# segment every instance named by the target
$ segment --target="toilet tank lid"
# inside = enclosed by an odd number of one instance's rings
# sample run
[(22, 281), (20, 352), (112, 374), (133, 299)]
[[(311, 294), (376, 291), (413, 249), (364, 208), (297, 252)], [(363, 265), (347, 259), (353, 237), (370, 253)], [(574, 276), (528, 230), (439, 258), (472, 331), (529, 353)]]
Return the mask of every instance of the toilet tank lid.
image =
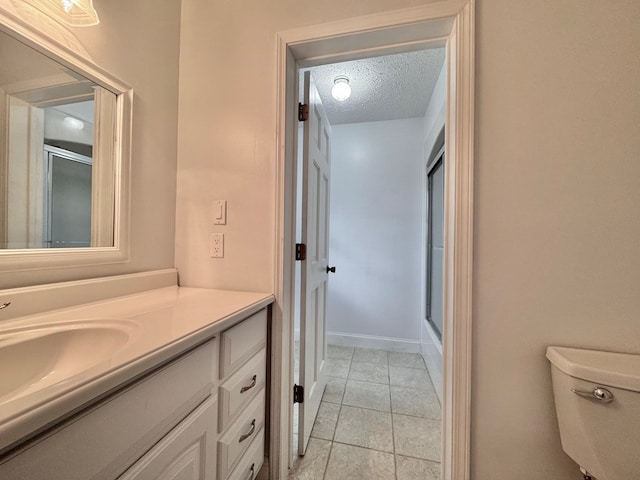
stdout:
[(555, 346), (548, 346), (546, 356), (552, 364), (567, 375), (602, 385), (640, 392), (640, 355), (598, 351)]

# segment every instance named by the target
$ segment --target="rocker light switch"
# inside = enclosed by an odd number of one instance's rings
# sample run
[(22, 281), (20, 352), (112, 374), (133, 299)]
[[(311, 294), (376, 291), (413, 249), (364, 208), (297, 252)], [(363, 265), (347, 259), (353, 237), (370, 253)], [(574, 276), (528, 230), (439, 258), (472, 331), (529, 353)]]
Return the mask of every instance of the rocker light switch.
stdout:
[(218, 200), (213, 202), (213, 225), (226, 225), (226, 200)]

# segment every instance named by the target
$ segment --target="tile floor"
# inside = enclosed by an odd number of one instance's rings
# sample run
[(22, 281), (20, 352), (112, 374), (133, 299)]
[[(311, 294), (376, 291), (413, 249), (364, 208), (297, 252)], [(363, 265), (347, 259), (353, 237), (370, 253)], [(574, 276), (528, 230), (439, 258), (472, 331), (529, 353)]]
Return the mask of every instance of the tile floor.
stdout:
[(298, 458), (289, 476), (289, 480), (438, 480), (440, 476), (440, 406), (422, 357), (418, 355), (380, 350), (329, 345), (327, 372), (329, 378), (305, 456)]

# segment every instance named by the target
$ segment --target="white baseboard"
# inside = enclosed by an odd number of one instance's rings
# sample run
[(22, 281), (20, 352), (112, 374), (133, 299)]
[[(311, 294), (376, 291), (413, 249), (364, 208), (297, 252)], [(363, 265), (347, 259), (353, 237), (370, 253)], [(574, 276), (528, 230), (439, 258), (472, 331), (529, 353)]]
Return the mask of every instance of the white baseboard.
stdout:
[(443, 370), (442, 345), (440, 340), (427, 321), (422, 321), (422, 333), (421, 352), (430, 375), (437, 395), (442, 404), (443, 399)]
[(421, 346), (420, 342), (416, 340), (388, 337), (366, 335), (337, 332), (327, 332), (327, 340), (329, 344), (367, 348), (371, 348), (410, 353), (421, 353)]

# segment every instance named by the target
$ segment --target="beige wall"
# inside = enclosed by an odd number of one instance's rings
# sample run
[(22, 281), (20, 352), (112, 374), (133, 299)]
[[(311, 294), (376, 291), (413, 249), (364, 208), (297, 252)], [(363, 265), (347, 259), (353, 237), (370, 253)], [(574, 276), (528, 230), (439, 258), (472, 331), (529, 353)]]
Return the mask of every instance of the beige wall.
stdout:
[(553, 413), (550, 378), (544, 354), (546, 345), (554, 344), (640, 353), (640, 207), (640, 4), (636, 0), (594, 1), (529, 1), (489, 0), (478, 2), (477, 15), (476, 151), (473, 397), (473, 478), (479, 480), (502, 479), (578, 479), (574, 465), (561, 454)]
[[(182, 285), (273, 291), (276, 99), (276, 32), (296, 27), (422, 4), (421, 0), (369, 0), (365, 2), (325, 1), (312, 4), (295, 0), (264, 1), (260, 0), (234, 1), (184, 0), (182, 14), (182, 42), (181, 49), (178, 194), (176, 236), (176, 261)], [(211, 223), (211, 201), (222, 198), (228, 201), (228, 225), (215, 228)], [(213, 259), (209, 257), (208, 237), (213, 231), (225, 234), (225, 259)]]
[(178, 70), (180, 23), (180, 0), (95, 0), (94, 5), (99, 13), (101, 22), (97, 27), (73, 29), (76, 36), (97, 63), (133, 87), (134, 102), (132, 150), (131, 217), (131, 261), (125, 264), (0, 274), (0, 288), (4, 288), (173, 267), (174, 263), (175, 201), (177, 136)]
[[(552, 479), (578, 478), (574, 464), (561, 452), (555, 422), (545, 345), (556, 344), (639, 352), (640, 218), (640, 97), (637, 90), (640, 83), (640, 12), (637, 0), (607, 2), (566, 0), (543, 1), (483, 0), (477, 1), (477, 100), (475, 274), (472, 458), (473, 480)], [(273, 287), (275, 84), (275, 33), (280, 30), (423, 3), (406, 1), (345, 2), (330, 0), (312, 6), (299, 0), (271, 2), (183, 0), (176, 260), (182, 284), (271, 291)], [(229, 200), (227, 226), (214, 228), (210, 223), (209, 201), (220, 198)], [(209, 259), (207, 240), (211, 231), (225, 232), (226, 259)]]

